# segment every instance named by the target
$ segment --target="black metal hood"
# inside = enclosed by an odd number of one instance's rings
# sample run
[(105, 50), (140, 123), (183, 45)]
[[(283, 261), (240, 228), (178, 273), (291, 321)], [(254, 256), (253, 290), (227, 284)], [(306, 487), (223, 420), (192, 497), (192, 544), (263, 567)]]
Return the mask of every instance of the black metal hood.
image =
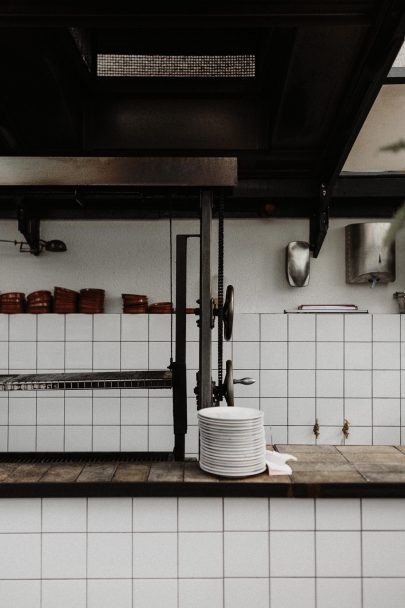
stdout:
[[(238, 158), (240, 199), (253, 197), (262, 189), (269, 194), (273, 183), (283, 197), (283, 184), (293, 196), (317, 197), (321, 184), (331, 188), (402, 43), (405, 30), (405, 3), (401, 0), (222, 0), (199, 2), (138, 2), (78, 0), (69, 2), (14, 0), (0, 2), (0, 155), (129, 156), (229, 156)], [(131, 75), (117, 69), (116, 56), (129, 56)]]

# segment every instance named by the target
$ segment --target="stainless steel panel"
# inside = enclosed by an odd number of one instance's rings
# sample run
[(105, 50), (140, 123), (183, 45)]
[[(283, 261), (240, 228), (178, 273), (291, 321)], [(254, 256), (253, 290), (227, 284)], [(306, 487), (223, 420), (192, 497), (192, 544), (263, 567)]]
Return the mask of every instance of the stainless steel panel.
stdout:
[(0, 186), (126, 186), (149, 187), (220, 187), (235, 186), (237, 182), (237, 159), (232, 157), (227, 158), (217, 157), (106, 157), (11, 157), (2, 156), (0, 160)]
[(395, 281), (395, 242), (387, 247), (384, 242), (385, 237), (390, 226), (390, 222), (368, 222), (348, 225), (345, 229), (346, 243), (346, 283), (361, 284), (368, 283), (373, 286), (378, 283), (386, 283)]

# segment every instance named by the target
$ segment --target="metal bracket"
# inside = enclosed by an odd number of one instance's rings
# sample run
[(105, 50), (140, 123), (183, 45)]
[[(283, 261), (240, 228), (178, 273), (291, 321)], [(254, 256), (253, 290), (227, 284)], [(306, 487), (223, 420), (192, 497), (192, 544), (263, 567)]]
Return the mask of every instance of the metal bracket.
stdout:
[(311, 252), (314, 258), (317, 258), (328, 230), (329, 224), (329, 207), (330, 195), (327, 186), (322, 183), (320, 187), (319, 200), (317, 209), (310, 218), (310, 235), (309, 239)]
[(37, 257), (41, 252), (40, 233), (40, 222), (39, 218), (29, 214), (23, 205), (19, 204), (17, 208), (18, 229), (23, 235), (29, 247), (29, 252)]

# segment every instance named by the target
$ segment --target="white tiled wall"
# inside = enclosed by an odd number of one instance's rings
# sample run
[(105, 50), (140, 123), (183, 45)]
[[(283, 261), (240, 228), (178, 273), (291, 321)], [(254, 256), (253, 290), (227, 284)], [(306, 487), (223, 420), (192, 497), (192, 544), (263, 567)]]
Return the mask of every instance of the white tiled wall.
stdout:
[(0, 605), (4, 608), (160, 608), (244, 608), (251, 605), (260, 608), (381, 608), (403, 608), (405, 601), (405, 500), (368, 499), (200, 498), (134, 498), (0, 499)]
[[(233, 359), (235, 377), (253, 376), (257, 382), (252, 386), (235, 385), (236, 405), (263, 409), (268, 442), (312, 443), (395, 444), (405, 441), (405, 384), (402, 380), (405, 370), (405, 319), (397, 314), (360, 315), (331, 315), (275, 314), (240, 314), (235, 317), (233, 342), (224, 344), (224, 359)], [(171, 390), (108, 390), (104, 391), (19, 392), (0, 393), (0, 450), (18, 451), (171, 450), (173, 446)], [(165, 369), (170, 358), (170, 317), (166, 315), (75, 315), (0, 315), (0, 373), (124, 369)], [(198, 358), (198, 333), (194, 317), (189, 316), (187, 340), (189, 430), (186, 445), (187, 454), (197, 454), (198, 437), (194, 389)], [(217, 375), (216, 332), (213, 333), (213, 378)], [(350, 424), (350, 436), (345, 440), (341, 429), (346, 418)], [(320, 435), (317, 441), (312, 429), (317, 418), (320, 426)]]

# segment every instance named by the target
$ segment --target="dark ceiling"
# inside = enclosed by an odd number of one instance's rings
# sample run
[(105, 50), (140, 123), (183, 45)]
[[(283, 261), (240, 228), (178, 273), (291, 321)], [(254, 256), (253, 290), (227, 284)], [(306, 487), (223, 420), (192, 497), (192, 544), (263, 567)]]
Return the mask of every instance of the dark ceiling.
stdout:
[[(344, 161), (402, 43), (405, 30), (405, 3), (401, 0), (312, 0), (184, 2), (95, 2), (88, 0), (69, 2), (0, 1), (0, 155), (12, 156), (99, 156), (234, 156), (238, 158), (240, 188), (235, 193), (235, 207), (274, 194), (292, 204), (299, 199), (316, 200), (322, 182), (332, 191)], [(103, 77), (97, 75), (98, 54), (123, 54), (149, 56), (254, 56), (255, 76), (225, 77)], [(5, 206), (7, 192), (1, 190)]]

